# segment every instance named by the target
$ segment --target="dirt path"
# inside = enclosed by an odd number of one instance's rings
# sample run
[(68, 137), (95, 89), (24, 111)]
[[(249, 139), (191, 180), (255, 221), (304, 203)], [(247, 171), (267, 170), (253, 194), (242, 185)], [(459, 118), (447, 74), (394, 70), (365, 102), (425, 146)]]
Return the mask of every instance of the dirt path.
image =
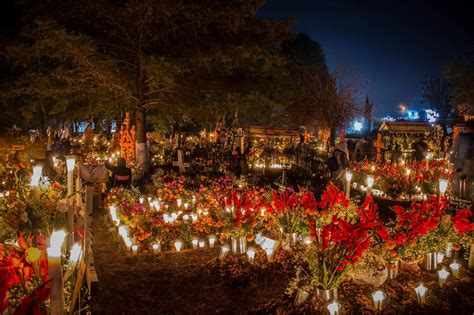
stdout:
[(93, 314), (191, 314), (230, 313), (239, 314), (246, 313), (254, 307), (264, 304), (273, 298), (282, 294), (287, 286), (287, 280), (277, 277), (260, 279), (255, 283), (247, 284), (242, 287), (224, 285), (210, 275), (206, 263), (218, 255), (218, 249), (200, 251), (196, 250), (176, 254), (170, 253), (155, 257), (128, 257), (124, 255), (118, 241), (109, 229), (110, 225), (105, 220), (105, 215), (95, 215), (93, 227), (94, 231), (94, 251), (95, 263), (99, 279), (98, 295), (93, 310)]

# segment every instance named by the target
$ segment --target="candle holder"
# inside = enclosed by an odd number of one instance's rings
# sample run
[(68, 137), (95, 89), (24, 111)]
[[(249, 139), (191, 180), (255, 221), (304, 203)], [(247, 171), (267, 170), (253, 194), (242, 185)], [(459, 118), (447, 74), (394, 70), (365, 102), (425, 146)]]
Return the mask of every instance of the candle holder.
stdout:
[(175, 240), (174, 245), (176, 252), (180, 252), (182, 247), (182, 243), (183, 244), (181, 240), (177, 239), (179, 240)]
[(249, 247), (246, 252), (247, 257), (249, 261), (249, 262), (253, 263), (254, 262), (255, 254), (255, 249), (253, 247)]
[(351, 171), (347, 170), (346, 171), (345, 175), (346, 181), (346, 186), (345, 188), (346, 198), (350, 198), (350, 185), (353, 175)]
[(425, 304), (426, 302), (426, 292), (429, 290), (422, 284), (419, 285), (419, 286), (414, 289), (416, 293), (418, 302), (421, 304)]
[(156, 243), (152, 245), (153, 252), (155, 255), (161, 252), (161, 243), (159, 242)]
[(224, 259), (227, 255), (230, 250), (228, 245), (222, 245), (220, 250), (219, 259)]
[(216, 241), (216, 236), (211, 234), (211, 235), (208, 236), (209, 246), (211, 248), (213, 248)]
[(373, 175), (367, 175), (367, 195), (371, 195), (372, 191), (372, 188), (375, 180)]
[(443, 267), (442, 269), (438, 271), (439, 280), (439, 284), (441, 288), (443, 288), (446, 282), (449, 275), (449, 272)]
[(458, 278), (460, 273), (461, 264), (458, 263), (454, 261), (454, 262), (449, 265), (450, 268), (454, 277)]
[(331, 315), (337, 315), (341, 314), (339, 312), (341, 305), (335, 301), (334, 301), (326, 306), (330, 314)]
[(374, 307), (377, 311), (381, 311), (383, 307), (383, 302), (386, 296), (385, 293), (379, 290), (373, 292), (372, 295), (374, 306)]

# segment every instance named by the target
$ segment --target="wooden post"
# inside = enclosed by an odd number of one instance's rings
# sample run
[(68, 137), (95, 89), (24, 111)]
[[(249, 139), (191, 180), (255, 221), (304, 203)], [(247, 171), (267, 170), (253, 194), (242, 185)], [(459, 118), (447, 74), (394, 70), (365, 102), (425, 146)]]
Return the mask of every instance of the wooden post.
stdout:
[(78, 176), (76, 179), (76, 206), (79, 207), (82, 205), (82, 181), (79, 173)]
[(468, 268), (471, 268), (469, 269), (474, 270), (474, 242), (472, 245), (471, 243), (470, 252), (468, 264)]
[(90, 223), (89, 225), (90, 217), (91, 213), (92, 215), (93, 208), (93, 204), (94, 186), (88, 186), (90, 185), (86, 186), (85, 196), (85, 200), (84, 223), (84, 259), (86, 266), (87, 269), (89, 265), (90, 254), (89, 250), (91, 246), (90, 241)]

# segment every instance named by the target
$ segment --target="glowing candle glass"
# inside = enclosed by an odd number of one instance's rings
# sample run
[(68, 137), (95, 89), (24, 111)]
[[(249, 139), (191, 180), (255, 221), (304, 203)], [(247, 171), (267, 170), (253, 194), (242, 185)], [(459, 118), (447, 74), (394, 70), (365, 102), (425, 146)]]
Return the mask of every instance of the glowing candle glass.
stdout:
[(454, 261), (454, 262), (449, 265), (450, 268), (454, 277), (458, 277), (459, 275), (460, 270), (461, 266), (460, 264)]
[(348, 169), (345, 174), (346, 180), (346, 197), (349, 198), (350, 196), (350, 183), (352, 179), (353, 175)]
[(426, 302), (426, 292), (429, 290), (422, 284), (419, 285), (419, 286), (414, 289), (417, 295), (417, 299), (420, 304), (425, 304)]
[(216, 236), (214, 235), (209, 235), (208, 238), (210, 248), (213, 248), (216, 241)]
[(192, 247), (193, 249), (197, 249), (198, 248), (198, 244), (199, 240), (197, 238), (193, 238), (195, 239), (192, 239)]
[(75, 243), (72, 248), (70, 252), (69, 260), (69, 264), (73, 266), (77, 265), (81, 257), (82, 249), (81, 245), (76, 243)]
[(339, 310), (341, 305), (335, 301), (331, 302), (333, 303), (328, 304), (327, 308), (330, 314), (331, 315), (337, 315), (339, 314)]
[(160, 253), (161, 251), (161, 244), (162, 243), (158, 242), (152, 245), (153, 253), (156, 254)]
[(75, 166), (76, 162), (76, 158), (74, 156), (70, 156), (66, 158), (66, 164), (68, 172), (70, 172), (74, 171)]
[(367, 175), (367, 185), (369, 189), (371, 189), (374, 183), (374, 176), (372, 175)]
[(182, 241), (180, 240), (175, 240), (174, 245), (176, 252), (180, 252), (180, 251), (182, 247)]
[(443, 287), (446, 282), (449, 275), (449, 272), (443, 267), (442, 269), (438, 271), (439, 281), (440, 288), (441, 287)]
[(132, 251), (133, 255), (137, 255), (138, 253), (138, 246), (136, 245), (132, 245)]
[(253, 247), (249, 247), (246, 252), (247, 257), (249, 261), (249, 262), (253, 262), (255, 257), (255, 249)]
[(447, 192), (448, 184), (448, 180), (446, 179), (439, 179), (439, 189), (440, 197), (441, 197), (445, 196), (446, 190)]
[(206, 244), (205, 240), (200, 239), (199, 242), (199, 248), (204, 248)]
[(372, 295), (374, 306), (374, 307), (377, 311), (381, 311), (383, 307), (383, 302), (386, 296), (385, 293), (379, 290), (374, 292), (373, 291)]
[(229, 251), (230, 250), (228, 245), (223, 245), (220, 250), (219, 259), (222, 259), (226, 257)]
[(440, 252), (437, 252), (436, 255), (437, 263), (439, 264), (443, 262), (444, 257), (444, 253)]

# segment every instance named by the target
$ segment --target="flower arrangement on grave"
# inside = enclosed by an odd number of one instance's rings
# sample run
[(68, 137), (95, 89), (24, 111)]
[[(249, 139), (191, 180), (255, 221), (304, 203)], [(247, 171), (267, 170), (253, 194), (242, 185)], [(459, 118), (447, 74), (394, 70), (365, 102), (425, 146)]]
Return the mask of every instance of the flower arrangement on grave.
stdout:
[(28, 177), (19, 177), (17, 170), (13, 179), (10, 183), (10, 187), (9, 194), (4, 196), (0, 200), (0, 227), (2, 227), (0, 234), (0, 241), (4, 241), (9, 236), (15, 235), (18, 231), (27, 235), (33, 235), (48, 234), (54, 224), (62, 222), (65, 218), (65, 214), (61, 212), (61, 208), (58, 208), (58, 203), (65, 195), (65, 190), (63, 186), (56, 182), (48, 186), (43, 186), (36, 188), (32, 188), (27, 185), (28, 181)]
[(439, 223), (436, 228), (430, 230), (424, 235), (418, 238), (416, 248), (420, 253), (440, 252), (444, 252), (448, 243), (453, 244), (453, 248), (457, 249), (464, 248), (465, 250), (465, 254), (468, 255), (470, 246), (473, 240), (472, 236), (470, 236), (470, 232), (474, 230), (474, 223), (471, 223), (472, 211), (468, 209), (463, 209), (458, 211), (454, 215), (448, 214), (442, 215)]
[(48, 307), (45, 302), (49, 299), (48, 274), (48, 266), (47, 257), (44, 239), (40, 236), (26, 239), (20, 235), (17, 241), (18, 246), (13, 244), (9, 245), (0, 244), (0, 312), (8, 314), (47, 314)]
[(392, 163), (386, 162), (382, 164), (378, 164), (366, 161), (352, 163), (353, 175), (353, 182), (365, 185), (366, 178), (368, 174), (376, 174), (377, 176), (373, 188), (381, 191), (389, 197), (394, 199), (422, 193), (429, 195), (437, 193), (438, 182), (440, 178), (451, 179), (452, 173), (446, 160), (428, 160), (430, 161), (414, 162), (410, 164), (404, 162), (396, 163)]
[(306, 205), (306, 219), (313, 237), (316, 237), (317, 232), (323, 227), (331, 223), (334, 217), (346, 220), (350, 222), (358, 218), (358, 209), (356, 205), (348, 200), (344, 193), (336, 186), (330, 183), (322, 195), (321, 201), (314, 203), (313, 199), (308, 199), (308, 201), (304, 201)]
[(421, 238), (430, 232), (436, 230), (442, 221), (447, 209), (447, 203), (445, 198), (438, 198), (433, 196), (419, 203), (414, 201), (408, 209), (398, 205), (393, 208), (397, 218), (387, 224), (386, 234), (379, 234), (384, 243), (386, 259), (390, 261), (402, 260), (411, 261), (420, 259), (426, 252), (421, 251), (419, 244)]
[(307, 228), (305, 219), (306, 211), (310, 211), (316, 207), (317, 203), (313, 194), (313, 193), (303, 189), (298, 193), (291, 189), (287, 189), (281, 192), (273, 191), (271, 193), (271, 201), (268, 207), (269, 210), (274, 217), (279, 230), (283, 233), (301, 233), (307, 231)]
[[(266, 202), (264, 194), (260, 191), (256, 190), (250, 190), (239, 192), (235, 190), (231, 190), (221, 202), (221, 207), (217, 208), (211, 214), (224, 223), (223, 230), (221, 236), (221, 240), (225, 240), (229, 236), (239, 237), (244, 236), (249, 240), (253, 240), (259, 221), (259, 217), (262, 216), (262, 209), (266, 209)], [(263, 210), (263, 217), (265, 214), (265, 210)]]
[[(336, 211), (329, 211), (325, 214), (329, 220), (327, 224), (322, 226), (320, 233), (312, 223), (310, 226), (311, 234), (315, 237), (315, 241), (309, 245), (304, 257), (309, 266), (310, 274), (308, 279), (312, 286), (324, 290), (331, 290), (337, 288), (344, 276), (349, 266), (352, 265), (359, 260), (364, 252), (368, 249), (376, 234), (384, 234), (384, 228), (378, 216), (377, 207), (372, 201), (371, 197), (368, 197), (362, 205), (358, 207), (356, 216), (345, 216)], [(342, 203), (342, 208), (346, 208), (347, 200), (343, 199), (333, 192), (326, 195), (325, 205), (331, 205), (331, 208), (336, 208), (338, 204)]]

